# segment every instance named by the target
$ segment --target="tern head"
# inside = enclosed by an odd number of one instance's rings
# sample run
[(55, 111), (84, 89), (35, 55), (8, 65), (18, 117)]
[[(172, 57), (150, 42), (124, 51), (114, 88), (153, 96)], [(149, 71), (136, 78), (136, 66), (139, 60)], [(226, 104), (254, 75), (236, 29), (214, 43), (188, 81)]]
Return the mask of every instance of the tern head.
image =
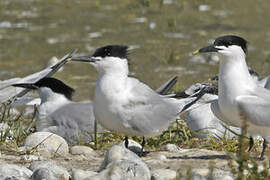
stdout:
[(71, 100), (74, 89), (65, 84), (61, 81), (57, 79), (48, 77), (45, 77), (34, 83), (27, 83), (15, 84), (12, 86), (19, 87), (30, 89), (37, 90), (41, 98), (42, 99), (44, 100), (52, 97), (56, 98), (57, 95), (60, 96), (64, 97), (69, 100)]
[(238, 36), (232, 35), (225, 35), (227, 36), (222, 36), (217, 38), (214, 42), (214, 43), (209, 46), (201, 48), (201, 49), (195, 51), (194, 54), (209, 52), (216, 52), (221, 55), (229, 57), (236, 56), (241, 56), (245, 57), (247, 53), (247, 41), (244, 39)]
[(89, 62), (92, 65), (100, 72), (113, 71), (111, 70), (117, 71), (121, 71), (121, 69), (127, 69), (128, 63), (128, 46), (118, 45), (109, 45), (107, 46), (101, 47), (96, 50), (93, 54), (88, 56), (84, 56), (72, 57), (72, 60), (75, 61)]

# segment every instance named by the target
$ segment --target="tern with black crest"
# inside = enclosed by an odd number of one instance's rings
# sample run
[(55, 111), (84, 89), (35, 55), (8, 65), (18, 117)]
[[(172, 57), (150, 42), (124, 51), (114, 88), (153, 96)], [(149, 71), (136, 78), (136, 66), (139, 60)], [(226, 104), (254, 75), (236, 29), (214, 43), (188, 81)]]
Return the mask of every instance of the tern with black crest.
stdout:
[[(76, 102), (72, 101), (72, 96), (74, 89), (65, 84), (61, 81), (57, 79), (53, 78), (44, 78), (34, 83), (25, 83), (15, 84), (12, 86), (25, 88), (29, 90), (37, 90), (41, 100), (41, 104), (38, 106), (37, 117), (36, 115), (37, 124), (36, 122), (37, 131), (46, 131), (54, 133), (59, 135), (65, 138), (68, 142), (72, 143), (83, 142), (89, 142), (94, 140), (94, 134), (93, 136), (95, 118), (93, 112), (93, 107), (92, 102)], [(98, 125), (98, 132), (103, 129)]]
[[(94, 98), (93, 102), (94, 106), (94, 113), (97, 120), (102, 126), (112, 131), (125, 134), (127, 136), (141, 136), (146, 137), (155, 136), (161, 134), (163, 130), (166, 130), (172, 121), (176, 119), (183, 110), (191, 103), (197, 100), (198, 98), (193, 97), (181, 99), (170, 98), (159, 94), (153, 90), (148, 86), (137, 79), (129, 77), (128, 58), (128, 47), (120, 45), (110, 45), (99, 48), (90, 56), (81, 56), (72, 58), (73, 61), (80, 61), (87, 62), (94, 66), (98, 72), (98, 79), (96, 85)], [(128, 141), (126, 137), (125, 145), (128, 147)], [(143, 140), (142, 151), (145, 142)]]
[[(212, 45), (202, 48), (193, 53), (197, 53), (216, 52), (220, 57), (219, 73), (218, 92), (218, 100), (214, 101), (211, 105), (212, 110), (216, 117), (229, 124), (235, 126), (242, 127), (244, 121), (247, 123), (247, 132), (251, 135), (260, 135), (265, 138), (270, 135), (270, 91), (267, 89), (259, 85), (256, 80), (253, 79), (249, 73), (246, 62), (247, 48), (247, 41), (239, 36), (231, 35), (228, 35), (217, 38)], [(260, 158), (263, 158), (265, 149), (267, 144), (264, 138), (263, 149)]]

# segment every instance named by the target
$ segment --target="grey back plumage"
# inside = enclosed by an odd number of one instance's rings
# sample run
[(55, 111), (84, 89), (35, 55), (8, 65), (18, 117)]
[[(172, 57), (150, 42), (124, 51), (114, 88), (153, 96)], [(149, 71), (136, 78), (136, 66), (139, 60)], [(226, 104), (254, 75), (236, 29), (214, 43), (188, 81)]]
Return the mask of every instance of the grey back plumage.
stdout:
[[(38, 122), (37, 127), (37, 131), (48, 131), (59, 135), (66, 139), (68, 142), (73, 143), (82, 141), (83, 142), (89, 142), (93, 141), (94, 137), (93, 132), (94, 134), (94, 124), (95, 118), (93, 112), (93, 104), (90, 102), (85, 103), (79, 102), (72, 102), (68, 104), (61, 107), (48, 116), (45, 120)], [(100, 131), (102, 128), (98, 124), (98, 130)]]

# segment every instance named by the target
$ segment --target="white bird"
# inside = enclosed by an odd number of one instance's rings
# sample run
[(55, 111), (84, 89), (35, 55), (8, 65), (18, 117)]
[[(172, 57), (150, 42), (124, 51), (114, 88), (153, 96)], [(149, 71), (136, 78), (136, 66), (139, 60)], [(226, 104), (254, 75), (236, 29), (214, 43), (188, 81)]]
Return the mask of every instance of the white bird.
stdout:
[[(162, 131), (166, 130), (172, 121), (176, 119), (185, 108), (188, 105), (196, 99), (195, 97), (182, 99), (175, 99), (160, 95), (150, 88), (150, 87), (136, 79), (128, 76), (129, 72), (128, 65), (128, 47), (119, 45), (111, 45), (99, 48), (90, 56), (73, 57), (72, 61), (81, 61), (88, 62), (95, 67), (99, 74), (96, 85), (93, 103), (94, 103), (94, 113), (97, 120), (103, 127), (112, 131), (125, 134), (126, 135), (125, 142), (126, 147), (128, 147), (128, 141), (127, 136), (140, 136), (147, 137), (159, 135)], [(145, 141), (143, 137), (142, 152)]]
[[(187, 97), (201, 90), (201, 88), (206, 87), (206, 92), (192, 107), (188, 109), (185, 118), (186, 122), (190, 130), (194, 131), (199, 138), (206, 138), (212, 136), (219, 138), (225, 137), (231, 139), (242, 133), (240, 127), (229, 126), (219, 119), (212, 113), (211, 106), (212, 101), (218, 99), (218, 88), (215, 82), (218, 82), (218, 75), (217, 75), (210, 79), (215, 83), (198, 83), (194, 84), (184, 91), (176, 93), (182, 97)], [(263, 80), (259, 80), (259, 76), (257, 72), (252, 68), (248, 67), (249, 72), (253, 79), (263, 86), (266, 82), (265, 77)]]
[[(228, 35), (217, 38), (213, 44), (195, 51), (194, 53), (217, 52), (220, 57), (218, 92), (219, 98), (211, 104), (212, 111), (219, 119), (233, 126), (242, 127), (244, 120), (247, 124), (247, 132), (251, 135), (260, 135), (265, 138), (270, 135), (270, 91), (267, 89), (259, 85), (249, 74), (246, 62), (247, 44), (246, 40), (240, 37), (232, 35)], [(265, 149), (268, 144), (264, 138), (263, 149), (260, 158), (263, 158)]]
[[(0, 81), (0, 102), (3, 103), (7, 101), (15, 98), (19, 98), (23, 96), (29, 92), (30, 90), (28, 89), (12, 87), (13, 84), (24, 83), (32, 83), (36, 82), (41, 79), (45, 77), (49, 77), (53, 75), (55, 73), (68, 62), (68, 61), (73, 55), (76, 51), (74, 51), (70, 53), (61, 58), (58, 63), (50, 67), (48, 67), (40, 71), (29, 75), (23, 78), (13, 78), (8, 80), (2, 81)], [(24, 102), (24, 100), (21, 101)]]
[[(72, 95), (74, 91), (73, 89), (59, 80), (54, 78), (44, 78), (35, 83), (29, 83), (15, 84), (12, 86), (19, 87), (37, 90), (41, 100), (40, 106), (38, 108), (36, 120), (38, 121), (36, 125), (37, 131), (46, 131), (54, 133), (59, 135), (65, 138), (69, 142), (73, 143), (81, 141), (82, 142), (89, 142), (94, 140), (94, 136), (92, 135), (94, 131), (94, 125), (95, 119), (93, 111), (93, 102), (77, 102), (71, 101)], [(177, 76), (170, 79), (159, 88), (156, 91), (161, 94), (166, 94), (174, 86), (177, 81)], [(102, 132), (102, 127), (98, 126), (97, 132)]]
[(194, 94), (199, 91), (203, 88), (205, 88), (205, 94), (190, 108), (187, 111), (185, 118), (186, 123), (190, 130), (194, 132), (197, 137), (202, 138), (212, 137), (220, 138), (225, 137), (230, 139), (241, 133), (240, 128), (235, 127), (226, 125), (226, 124), (214, 116), (212, 112), (210, 107), (212, 101), (218, 99), (217, 92), (218, 94), (218, 88), (215, 84), (209, 83), (196, 83), (184, 91), (180, 91), (175, 95), (182, 97), (187, 97)]
[[(74, 102), (71, 100), (74, 89), (73, 89), (59, 80), (54, 78), (44, 78), (34, 83), (25, 83), (15, 84), (12, 86), (26, 88), (30, 90), (37, 90), (41, 100), (41, 102), (38, 108), (36, 119), (37, 121), (36, 125), (37, 131), (46, 131), (54, 133), (59, 135), (65, 138), (68, 142), (72, 143), (79, 142), (88, 142), (93, 141), (94, 137), (93, 135), (95, 118), (93, 112), (93, 107), (92, 102)], [(98, 125), (98, 130), (99, 132), (103, 129)]]

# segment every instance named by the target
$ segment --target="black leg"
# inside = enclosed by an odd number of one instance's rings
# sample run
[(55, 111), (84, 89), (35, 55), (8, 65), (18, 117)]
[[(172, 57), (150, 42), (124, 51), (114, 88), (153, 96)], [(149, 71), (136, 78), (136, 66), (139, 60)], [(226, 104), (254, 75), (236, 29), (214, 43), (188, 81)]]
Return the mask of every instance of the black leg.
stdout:
[(143, 135), (142, 145), (141, 143), (142, 148), (141, 149), (141, 153), (143, 153), (143, 151), (146, 141), (145, 142), (145, 137)]
[(249, 153), (252, 149), (254, 145), (254, 141), (252, 137), (253, 136), (250, 136), (249, 141), (249, 147), (248, 151)]
[(129, 144), (128, 140), (128, 136), (125, 136), (125, 147), (128, 148), (128, 144)]
[(265, 159), (263, 158), (264, 156), (265, 150), (267, 146), (267, 142), (265, 138), (264, 139), (263, 144), (263, 148), (259, 159), (261, 160)]

